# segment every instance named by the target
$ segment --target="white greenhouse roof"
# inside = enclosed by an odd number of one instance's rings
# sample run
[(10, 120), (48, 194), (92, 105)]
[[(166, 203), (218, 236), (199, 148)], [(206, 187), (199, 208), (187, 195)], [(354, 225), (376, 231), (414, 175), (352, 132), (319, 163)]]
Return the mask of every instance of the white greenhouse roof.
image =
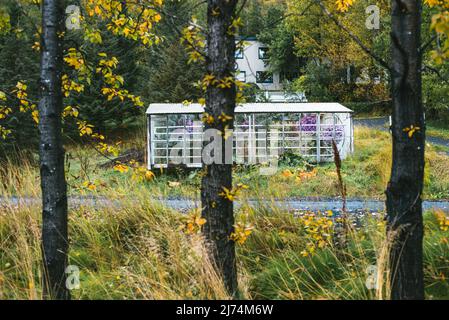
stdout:
[[(317, 112), (326, 113), (350, 113), (354, 111), (338, 103), (246, 103), (236, 107), (235, 112), (238, 113), (313, 113)], [(185, 105), (181, 103), (158, 103), (156, 104), (151, 104), (145, 113), (150, 114), (185, 114), (204, 113), (204, 107), (199, 104), (193, 104)]]

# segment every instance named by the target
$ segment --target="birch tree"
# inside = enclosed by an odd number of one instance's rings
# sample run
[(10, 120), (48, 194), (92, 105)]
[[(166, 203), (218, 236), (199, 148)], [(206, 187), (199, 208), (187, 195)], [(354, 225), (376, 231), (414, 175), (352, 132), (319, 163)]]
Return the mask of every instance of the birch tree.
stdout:
[(61, 36), (63, 31), (64, 13), (63, 1), (55, 0), (42, 0), (42, 9), (41, 61), (40, 84), (40, 101), (38, 105), (40, 141), (39, 147), (42, 200), (43, 207), (42, 216), (43, 291), (44, 297), (55, 299), (69, 299), (69, 292), (65, 285), (66, 278), (65, 271), (67, 264), (68, 236), (67, 225), (67, 190), (64, 167), (64, 152), (61, 133), (61, 116), (63, 107), (62, 86), (63, 53)]

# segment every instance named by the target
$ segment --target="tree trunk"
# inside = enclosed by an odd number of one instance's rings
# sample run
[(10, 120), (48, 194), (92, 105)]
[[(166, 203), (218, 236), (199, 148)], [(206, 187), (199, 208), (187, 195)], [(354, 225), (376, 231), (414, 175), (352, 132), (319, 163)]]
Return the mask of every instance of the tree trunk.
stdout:
[(391, 35), (392, 65), (391, 73), (393, 109), (392, 119), (393, 151), (393, 161), (390, 181), (386, 191), (386, 204), (388, 216), (388, 230), (394, 237), (392, 248), (390, 252), (391, 282), (391, 299), (424, 299), (422, 255), (423, 228), (422, 209), (422, 196), (424, 172), (425, 127), (422, 102), (420, 36), (421, 12), (421, 2), (417, 0), (392, 0), (392, 31)]
[[(221, 163), (203, 164), (205, 172), (202, 180), (201, 197), (203, 210), (202, 215), (207, 221), (204, 228), (204, 233), (211, 252), (211, 256), (219, 272), (222, 276), (225, 286), (230, 294), (234, 296), (237, 290), (237, 280), (235, 250), (235, 243), (229, 239), (234, 227), (233, 202), (219, 195), (225, 187), (232, 190), (232, 164), (224, 162), (226, 140), (220, 135), (222, 145)], [(233, 76), (235, 61), (235, 36), (228, 31), (234, 17), (237, 0), (208, 0), (208, 19), (207, 56), (206, 61), (208, 74), (213, 75), (217, 80)], [(234, 84), (229, 88), (219, 88), (215, 85), (208, 86), (206, 96), (206, 112), (213, 116), (214, 122), (210, 124), (205, 123), (205, 129), (215, 129), (224, 132), (226, 126), (232, 130), (236, 96), (236, 89)], [(218, 119), (222, 112), (233, 119), (223, 122)]]
[(64, 153), (61, 134), (61, 120), (62, 104), (61, 79), (63, 61), (62, 46), (60, 34), (63, 30), (64, 12), (62, 0), (42, 0), (42, 38), (40, 83), (41, 99), (39, 105), (40, 161), (41, 184), (43, 205), (42, 239), (43, 261), (43, 290), (44, 298), (51, 299), (69, 299), (69, 293), (65, 284), (66, 278), (65, 271), (67, 264), (68, 236), (67, 225), (67, 198), (64, 168)]

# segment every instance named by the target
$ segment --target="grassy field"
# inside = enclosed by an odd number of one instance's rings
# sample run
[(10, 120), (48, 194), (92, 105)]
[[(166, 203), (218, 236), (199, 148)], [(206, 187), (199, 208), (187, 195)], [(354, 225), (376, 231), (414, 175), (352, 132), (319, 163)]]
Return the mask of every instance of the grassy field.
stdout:
[(440, 137), (438, 138), (448, 139), (449, 141), (449, 125), (446, 123), (434, 121), (430, 121), (427, 125), (426, 132), (429, 136)]
[[(142, 178), (137, 169), (124, 172), (99, 167), (105, 160), (91, 150), (69, 147), (67, 175), (71, 194), (105, 195), (121, 200), (120, 207), (95, 208), (83, 205), (69, 213), (70, 263), (80, 269), (80, 288), (72, 291), (73, 299), (228, 299), (227, 295), (207, 256), (200, 231), (199, 212), (194, 211), (183, 214), (155, 204), (149, 196), (197, 196), (201, 172), (154, 173), (149, 179)], [(333, 163), (312, 168), (291, 159), (289, 163), (285, 161), (276, 174), (268, 177), (260, 176), (257, 168), (235, 168), (235, 181), (250, 186), (240, 196), (242, 205), (236, 213), (236, 237), (238, 260), (240, 297), (244, 299), (388, 299), (388, 246), (391, 240), (386, 238), (383, 214), (367, 215), (362, 220), (362, 227), (354, 225), (347, 236), (347, 246), (335, 246), (335, 238), (341, 222), (330, 212), (287, 212), (273, 206), (253, 208), (244, 203), (246, 198), (260, 197), (265, 199), (295, 196), (335, 196), (337, 180)], [(36, 207), (0, 205), (0, 299), (40, 299), (41, 293), (40, 210)], [(356, 153), (343, 162), (343, 175), (350, 197), (381, 197), (386, 184), (391, 160), (388, 134), (359, 127), (356, 131)], [(425, 236), (424, 253), (426, 297), (430, 299), (449, 299), (449, 217), (440, 210), (425, 213)], [(37, 169), (32, 158), (22, 157), (21, 161), (11, 160), (1, 166), (1, 195), (39, 196), (39, 183)], [(426, 177), (426, 198), (447, 198), (449, 187), (449, 158), (428, 146)], [(125, 143), (124, 149), (142, 147), (142, 139), (134, 138)], [(377, 288), (368, 289), (366, 283), (372, 284), (376, 278)]]
[[(112, 198), (125, 198), (131, 194), (144, 191), (153, 196), (198, 198), (201, 179), (201, 170), (189, 171), (178, 170), (170, 172), (155, 170), (154, 176), (145, 177), (145, 169), (130, 169), (126, 172), (119, 172), (111, 167), (104, 169), (99, 166), (107, 160), (95, 151), (77, 146), (69, 148), (67, 156), (67, 176), (70, 194), (105, 195)], [(276, 174), (269, 176), (260, 175), (258, 167), (235, 167), (234, 174), (235, 183), (242, 183), (250, 187), (242, 192), (241, 198), (274, 198), (303, 197), (330, 197), (339, 196), (335, 168), (333, 163), (310, 166), (300, 159), (287, 159), (280, 162), (280, 166)], [(342, 173), (349, 197), (383, 199), (391, 165), (391, 147), (390, 137), (388, 133), (365, 128), (355, 128), (355, 152), (343, 162)], [(36, 196), (40, 193), (38, 171), (32, 161), (24, 160), (18, 165), (16, 160), (11, 160), (0, 167), (0, 173), (3, 183), (0, 187), (0, 193), (9, 195)], [(429, 199), (449, 199), (449, 157), (437, 148), (427, 144), (424, 198)], [(124, 142), (122, 149), (144, 149), (145, 140), (144, 136), (137, 136)]]
[[(80, 288), (71, 291), (73, 299), (229, 299), (206, 254), (200, 231), (200, 224), (195, 224), (196, 211), (183, 215), (163, 207), (155, 207), (142, 192), (137, 200), (129, 198), (123, 201), (123, 207), (98, 209), (84, 207), (71, 211), (69, 216), (70, 252), (70, 264), (80, 269)], [(389, 242), (385, 236), (385, 224), (382, 215), (366, 217), (361, 229), (353, 228), (348, 235), (347, 246), (335, 247), (334, 240), (336, 221), (329, 211), (322, 214), (307, 212), (293, 214), (274, 208), (251, 208), (243, 206), (237, 214), (238, 231), (247, 231), (237, 242), (240, 298), (248, 299), (387, 299), (388, 285), (387, 277), (388, 263), (387, 251)], [(0, 211), (0, 299), (41, 299), (40, 211), (36, 208), (26, 207), (2, 207)], [(425, 238), (424, 253), (426, 297), (430, 299), (449, 299), (449, 247), (447, 226), (449, 219), (443, 212), (428, 212), (425, 216)], [(368, 289), (365, 284), (371, 280), (373, 269), (377, 271), (377, 288)]]

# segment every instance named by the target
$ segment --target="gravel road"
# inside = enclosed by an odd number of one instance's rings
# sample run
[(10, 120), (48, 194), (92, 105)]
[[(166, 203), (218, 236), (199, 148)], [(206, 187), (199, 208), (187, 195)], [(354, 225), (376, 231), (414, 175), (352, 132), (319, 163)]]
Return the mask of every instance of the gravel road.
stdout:
[[(304, 210), (319, 211), (331, 210), (337, 213), (341, 211), (342, 205), (341, 200), (332, 198), (312, 199), (292, 199), (256, 200), (248, 200), (241, 203), (237, 201), (235, 203), (236, 207), (246, 204), (253, 207), (275, 207), (290, 211), (300, 211)], [(73, 209), (83, 206), (88, 206), (101, 209), (107, 207), (120, 209), (121, 204), (120, 200), (115, 200), (100, 196), (93, 197), (91, 196), (74, 196), (69, 198), (69, 207)], [(385, 210), (384, 201), (380, 200), (366, 199), (348, 199), (346, 205), (347, 211), (352, 213), (367, 212), (381, 212)], [(150, 198), (154, 204), (166, 206), (170, 208), (183, 211), (201, 206), (200, 202), (195, 200), (180, 198)], [(10, 206), (14, 207), (23, 206), (40, 206), (41, 199), (37, 198), (22, 198), (12, 197), (10, 198), (0, 198), (0, 207), (5, 206)], [(449, 201), (424, 201), (423, 206), (424, 210), (428, 210), (437, 208), (449, 213)]]

